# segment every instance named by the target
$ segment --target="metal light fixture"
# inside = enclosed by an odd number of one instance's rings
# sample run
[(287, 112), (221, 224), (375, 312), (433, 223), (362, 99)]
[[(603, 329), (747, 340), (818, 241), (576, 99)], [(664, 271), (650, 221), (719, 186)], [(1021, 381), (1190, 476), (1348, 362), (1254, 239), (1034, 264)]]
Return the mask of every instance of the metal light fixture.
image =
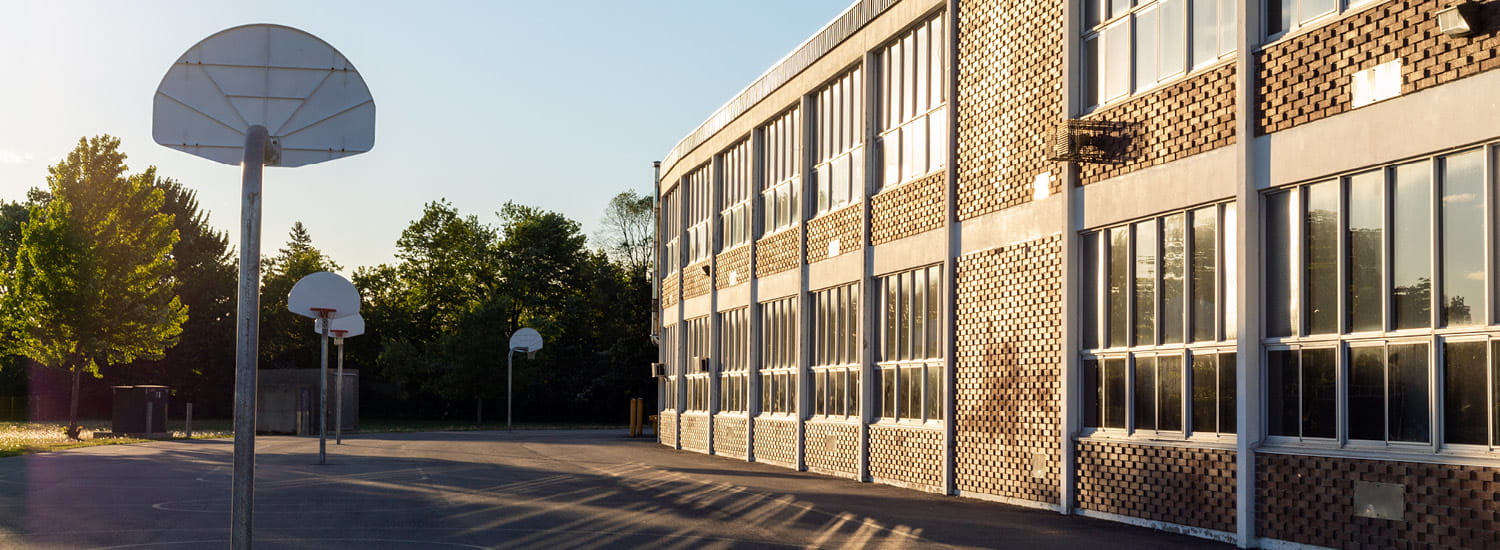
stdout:
[(1452, 37), (1465, 37), (1475, 35), (1482, 26), (1481, 15), (1482, 5), (1478, 2), (1471, 0), (1467, 0), (1438, 11), (1436, 15), (1441, 32), (1445, 35)]

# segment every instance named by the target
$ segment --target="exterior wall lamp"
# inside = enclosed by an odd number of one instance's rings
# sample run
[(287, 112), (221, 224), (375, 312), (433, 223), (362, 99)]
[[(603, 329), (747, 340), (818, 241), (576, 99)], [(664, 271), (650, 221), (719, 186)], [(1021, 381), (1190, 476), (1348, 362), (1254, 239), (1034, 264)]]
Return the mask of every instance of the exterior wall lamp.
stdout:
[(1478, 2), (1471, 0), (1467, 0), (1438, 11), (1436, 15), (1441, 32), (1445, 35), (1452, 37), (1467, 37), (1477, 34), (1482, 26), (1482, 5)]

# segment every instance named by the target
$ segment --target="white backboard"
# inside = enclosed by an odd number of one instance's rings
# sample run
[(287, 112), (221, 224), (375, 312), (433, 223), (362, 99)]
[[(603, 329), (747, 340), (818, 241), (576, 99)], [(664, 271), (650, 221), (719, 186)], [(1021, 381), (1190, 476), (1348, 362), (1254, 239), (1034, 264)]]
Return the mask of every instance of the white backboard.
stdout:
[(534, 352), (543, 348), (543, 339), (537, 331), (531, 328), (521, 328), (511, 336), (509, 345), (511, 350), (530, 352)]
[(330, 272), (323, 271), (310, 274), (298, 281), (288, 295), (288, 309), (296, 314), (313, 318), (320, 317), (319, 310), (329, 310), (328, 317), (338, 319), (359, 314), (360, 302), (359, 293), (352, 283), (340, 275)]
[[(331, 336), (346, 338), (362, 335), (365, 331), (365, 324), (362, 315), (356, 314), (346, 317), (330, 319), (329, 331)], [(314, 318), (314, 330), (318, 335), (323, 333), (322, 327), (323, 319), (319, 318)], [(337, 331), (343, 331), (342, 335)]]
[(293, 167), (346, 157), (373, 149), (376, 107), (364, 80), (344, 56), (317, 37), (293, 28), (268, 23), (228, 28), (201, 41), (186, 52), (171, 66), (155, 93), (153, 115), (153, 139), (159, 144), (225, 164), (240, 165), (246, 132), (253, 125), (265, 126), (273, 144), (279, 144), (281, 158), (273, 166)]

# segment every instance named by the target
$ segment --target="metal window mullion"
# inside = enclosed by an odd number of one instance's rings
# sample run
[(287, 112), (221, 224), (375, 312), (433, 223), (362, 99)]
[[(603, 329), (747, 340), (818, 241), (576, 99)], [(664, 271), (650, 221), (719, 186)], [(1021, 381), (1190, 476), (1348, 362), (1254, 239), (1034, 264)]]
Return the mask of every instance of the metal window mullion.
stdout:
[(1336, 267), (1336, 329), (1340, 336), (1349, 333), (1352, 328), (1352, 321), (1348, 313), (1348, 296), (1349, 262), (1347, 241), (1349, 212), (1349, 188), (1351, 177), (1344, 176), (1334, 179), (1339, 194), (1337, 202), (1335, 247)]
[(1435, 330), (1444, 327), (1442, 298), (1446, 290), (1443, 286), (1442, 256), (1443, 228), (1443, 214), (1441, 206), (1446, 183), (1442, 178), (1445, 159), (1440, 156), (1429, 161), (1430, 178), (1429, 189), (1430, 195), (1429, 208), (1431, 209), (1429, 219), (1431, 225), (1429, 249), (1429, 255), (1431, 279), (1429, 298), (1429, 327)]

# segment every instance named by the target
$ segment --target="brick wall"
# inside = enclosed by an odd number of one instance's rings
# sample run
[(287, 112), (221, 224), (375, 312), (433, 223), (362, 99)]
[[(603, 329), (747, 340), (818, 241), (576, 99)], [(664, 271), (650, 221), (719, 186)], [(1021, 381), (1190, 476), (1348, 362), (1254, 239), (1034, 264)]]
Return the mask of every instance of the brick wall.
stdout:
[(796, 464), (796, 421), (787, 419), (769, 419), (763, 416), (756, 420), (754, 430), (754, 454), (757, 462), (765, 462), (793, 468)]
[(943, 227), (944, 221), (945, 185), (946, 173), (938, 172), (920, 179), (902, 184), (871, 197), (871, 243), (878, 245)]
[(702, 267), (710, 265), (706, 259), (683, 268), (682, 275), (683, 299), (689, 299), (708, 294), (711, 282), (710, 275), (704, 274)]
[(756, 277), (763, 277), (782, 272), (798, 267), (800, 261), (798, 248), (800, 241), (798, 228), (792, 227), (759, 241), (756, 246)]
[(1163, 164), (1232, 144), (1235, 140), (1235, 66), (1226, 64), (1165, 87), (1091, 113), (1085, 119), (1131, 124), (1133, 158), (1120, 164), (1080, 164), (1079, 179), (1085, 185), (1152, 166)]
[(1257, 121), (1257, 135), (1270, 134), (1350, 110), (1350, 76), (1355, 72), (1400, 58), (1403, 95), (1500, 67), (1500, 7), (1500, 3), (1487, 2), (1482, 11), (1487, 30), (1474, 37), (1453, 39), (1440, 34), (1434, 12), (1450, 3), (1430, 0), (1394, 0), (1363, 10), (1303, 34), (1269, 45), (1259, 54), (1258, 97), (1260, 117)]
[(664, 309), (674, 305), (678, 302), (678, 291), (680, 287), (680, 277), (676, 274), (672, 274), (662, 280), (661, 293), (661, 305)]
[(1235, 532), (1235, 456), (1232, 450), (1203, 449), (1135, 444), (1119, 442), (1079, 441), (1077, 445), (1077, 481), (1076, 504), (1082, 509), (1228, 532)]
[(726, 415), (716, 416), (713, 423), (713, 453), (722, 456), (743, 459), (747, 458), (747, 422), (743, 414), (737, 414), (730, 416)]
[(806, 424), (806, 463), (809, 468), (821, 472), (853, 477), (858, 475), (858, 451), (859, 425), (842, 422), (823, 422), (811, 421)]
[[(1050, 132), (1063, 118), (1062, 90), (1063, 0), (976, 0), (959, 2), (958, 88), (957, 119), (958, 219), (962, 220), (1032, 201), (1034, 177), (1044, 171), (1059, 174), (1062, 164), (1045, 160), (1050, 151)], [(1055, 183), (1053, 193), (1061, 190)]]
[(863, 246), (862, 235), (863, 204), (854, 204), (814, 219), (808, 222), (808, 263), (815, 263), (829, 258), (829, 243), (835, 239), (839, 241), (840, 254), (856, 251)]
[(943, 490), (943, 434), (941, 430), (878, 425), (873, 425), (869, 427), (870, 433), (869, 450), (870, 474), (875, 482), (898, 482), (937, 492)]
[(664, 445), (672, 447), (676, 447), (678, 438), (677, 423), (677, 417), (676, 413), (668, 412), (659, 413), (658, 427), (659, 441)]
[[(1257, 530), (1259, 536), (1333, 548), (1434, 548), (1447, 549), (1500, 547), (1500, 469), (1479, 467), (1271, 454), (1257, 454)], [(1354, 517), (1353, 492), (1356, 481), (1404, 484), (1405, 513), (1401, 521)]]
[(680, 437), (682, 449), (707, 453), (708, 449), (708, 432), (710, 424), (707, 414), (702, 413), (689, 413), (681, 414), (681, 430)]
[[(1054, 504), (1059, 504), (1060, 451), (1061, 437), (1058, 422), (1061, 396), (1060, 337), (1061, 327), (1060, 282), (1057, 276), (1063, 268), (1060, 235), (961, 257), (957, 265), (956, 378), (956, 482), (958, 490)], [(1034, 460), (1042, 454), (1042, 476), (1036, 476)]]
[[(751, 279), (751, 274), (749, 270), (750, 246), (740, 246), (718, 255), (715, 276), (715, 288), (721, 289), (745, 283)], [(735, 276), (731, 282), (731, 274)]]

